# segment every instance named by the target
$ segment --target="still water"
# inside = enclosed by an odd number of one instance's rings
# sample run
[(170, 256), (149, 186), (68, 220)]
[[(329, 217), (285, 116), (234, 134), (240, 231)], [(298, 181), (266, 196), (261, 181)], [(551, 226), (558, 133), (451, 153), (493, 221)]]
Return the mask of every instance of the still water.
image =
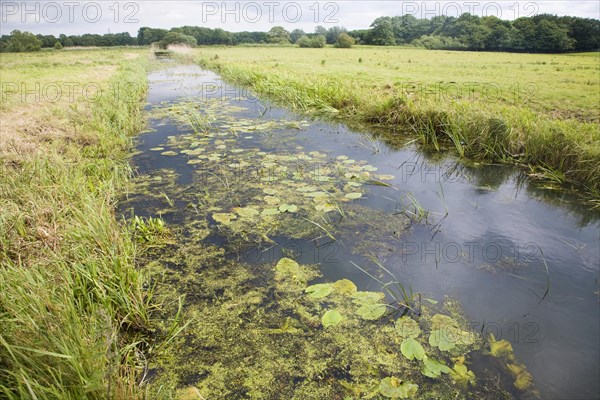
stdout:
[[(227, 248), (227, 257), (256, 265), (276, 262), (284, 255), (293, 258), (301, 264), (319, 264), (322, 274), (321, 282), (349, 278), (362, 290), (380, 290), (382, 285), (354, 265), (373, 271), (375, 259), (405, 285), (431, 299), (441, 302), (448, 296), (457, 300), (476, 331), (510, 341), (517, 359), (525, 364), (541, 397), (545, 399), (599, 398), (600, 319), (599, 315), (600, 213), (589, 210), (574, 197), (530, 181), (514, 168), (495, 165), (464, 164), (452, 158), (427, 153), (410, 146), (398, 146), (385, 133), (359, 132), (338, 123), (301, 116), (258, 99), (242, 89), (222, 83), (218, 75), (195, 66), (170, 63), (164, 68), (151, 74), (147, 109), (150, 114), (149, 131), (141, 136), (133, 163), (142, 177), (168, 168), (176, 173), (176, 185), (187, 190), (201, 184), (198, 176), (215, 174), (217, 166), (230, 165), (239, 169), (235, 179), (226, 183), (234, 194), (237, 182), (249, 182), (259, 175), (239, 160), (253, 151), (280, 171), (280, 159), (269, 159), (269, 154), (290, 154), (294, 161), (284, 169), (288, 177), (301, 170), (324, 176), (347, 166), (342, 172), (349, 180), (356, 171), (371, 171), (367, 182), (358, 189), (362, 197), (346, 196), (347, 203), (369, 208), (398, 223), (398, 229), (353, 229), (352, 224), (339, 223), (335, 217), (317, 224), (330, 226), (317, 237), (277, 234), (269, 237), (274, 242), (238, 246), (217, 228), (204, 240)], [(235, 132), (234, 140), (216, 141), (217, 151), (195, 163), (188, 163), (199, 152), (182, 154), (178, 136), (194, 134), (190, 127), (167, 115), (152, 113), (155, 107), (167, 107), (182, 103), (210, 104), (210, 132)], [(170, 224), (182, 223), (190, 209), (176, 193), (167, 193), (175, 207), (161, 216)], [(141, 196), (122, 207), (133, 207), (137, 215), (148, 216), (157, 214)]]

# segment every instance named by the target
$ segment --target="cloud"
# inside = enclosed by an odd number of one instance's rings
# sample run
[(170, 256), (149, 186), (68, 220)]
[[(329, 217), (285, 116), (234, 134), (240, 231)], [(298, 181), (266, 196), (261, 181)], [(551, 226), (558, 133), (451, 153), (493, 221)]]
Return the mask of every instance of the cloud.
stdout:
[(351, 29), (365, 29), (378, 17), (411, 14), (419, 18), (429, 18), (435, 15), (458, 15), (464, 12), (470, 12), (477, 15), (492, 15), (511, 20), (521, 16), (527, 16), (544, 13), (592, 18), (600, 18), (600, 3), (596, 1), (534, 1), (530, 2), (500, 1), (324, 1), (183, 1), (160, 0), (127, 1), (0, 1), (0, 33), (7, 34), (14, 29), (24, 30), (44, 34), (69, 34), (120, 32), (128, 32), (135, 35), (141, 26), (168, 28), (186, 25), (204, 26), (232, 31), (266, 31), (278, 24), (290, 30), (298, 28), (312, 32), (315, 26), (322, 25), (326, 27), (338, 25)]

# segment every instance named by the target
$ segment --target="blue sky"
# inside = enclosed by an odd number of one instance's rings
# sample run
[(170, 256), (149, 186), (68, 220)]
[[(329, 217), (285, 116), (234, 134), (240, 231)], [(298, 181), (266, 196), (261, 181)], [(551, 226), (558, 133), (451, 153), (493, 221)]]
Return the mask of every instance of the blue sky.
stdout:
[(272, 26), (281, 25), (290, 30), (299, 28), (311, 33), (318, 24), (327, 27), (339, 25), (351, 29), (367, 28), (376, 17), (412, 14), (419, 18), (437, 15), (457, 15), (463, 12), (470, 12), (477, 15), (493, 15), (510, 20), (517, 17), (545, 13), (600, 19), (600, 1), (431, 1), (270, 1), (198, 1), (194, 0), (126, 1), (107, 0), (85, 1), (18, 1), (0, 0), (0, 34), (7, 34), (14, 29), (46, 34), (66, 34), (130, 32), (133, 36), (141, 26), (168, 28), (185, 25), (194, 25), (215, 28), (219, 27), (231, 31), (268, 31)]

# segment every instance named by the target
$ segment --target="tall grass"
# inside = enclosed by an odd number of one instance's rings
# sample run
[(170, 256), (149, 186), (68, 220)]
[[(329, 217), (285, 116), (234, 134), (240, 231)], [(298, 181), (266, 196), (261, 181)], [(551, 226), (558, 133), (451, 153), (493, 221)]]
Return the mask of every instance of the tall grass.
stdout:
[(524, 107), (518, 107), (497, 103), (474, 102), (462, 100), (448, 102), (410, 99), (400, 92), (382, 93), (380, 88), (360, 85), (357, 81), (316, 74), (293, 74), (275, 69), (257, 68), (256, 64), (230, 63), (220, 60), (201, 58), (198, 63), (219, 73), (227, 80), (249, 87), (259, 94), (298, 110), (332, 114), (348, 120), (369, 123), (388, 128), (398, 134), (416, 134), (420, 142), (438, 151), (453, 149), (461, 157), (517, 164), (529, 167), (534, 177), (555, 180), (576, 185), (594, 198), (600, 189), (600, 132), (596, 123), (568, 120), (553, 119)]
[(114, 213), (115, 200), (132, 172), (125, 158), (131, 143), (131, 135), (139, 131), (143, 124), (141, 106), (145, 96), (147, 61), (136, 60), (122, 62), (111, 83), (120, 87), (119, 97), (107, 90), (91, 107), (82, 103), (65, 112), (76, 129), (87, 132), (93, 138), (86, 147), (73, 143), (48, 144), (43, 154), (17, 161), (2, 160), (0, 189), (0, 397), (10, 399), (81, 399), (134, 398), (139, 396), (136, 380), (140, 359), (140, 343), (147, 339), (153, 295), (145, 289), (145, 279), (135, 267), (136, 247), (128, 228), (117, 222)]

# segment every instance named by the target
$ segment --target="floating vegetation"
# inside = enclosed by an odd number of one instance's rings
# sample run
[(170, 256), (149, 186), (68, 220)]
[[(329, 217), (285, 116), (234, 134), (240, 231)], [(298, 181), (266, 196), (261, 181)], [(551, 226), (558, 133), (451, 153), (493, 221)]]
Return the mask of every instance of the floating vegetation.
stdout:
[[(178, 307), (180, 296), (186, 296), (181, 316), (189, 325), (150, 361), (151, 398), (203, 398), (252, 399), (433, 398), (507, 398), (512, 391), (498, 386), (496, 376), (467, 366), (473, 354), (483, 354), (484, 340), (469, 329), (452, 301), (419, 303), (421, 298), (395, 280), (372, 291), (363, 290), (348, 278), (326, 281), (318, 264), (299, 264), (292, 249), (267, 262), (246, 263), (239, 255), (241, 249), (276, 248), (278, 238), (352, 243), (348, 252), (376, 258), (378, 252), (386, 253), (410, 225), (409, 218), (364, 206), (371, 185), (391, 188), (392, 175), (377, 174), (378, 168), (348, 156), (307, 149), (289, 141), (290, 130), (303, 129), (308, 123), (303, 120), (294, 122), (246, 118), (240, 108), (229, 103), (209, 100), (195, 104), (163, 104), (152, 112), (155, 117), (173, 120), (182, 128), (154, 149), (153, 156), (186, 160), (189, 178), (184, 185), (175, 171), (164, 169), (139, 178), (129, 202), (178, 225), (169, 244), (159, 249), (149, 249), (156, 293), (174, 307), (164, 310), (165, 322), (180, 311)], [(520, 375), (520, 383), (528, 380), (513, 359), (513, 373), (507, 369), (507, 376)], [(359, 241), (345, 234), (360, 231)]]

